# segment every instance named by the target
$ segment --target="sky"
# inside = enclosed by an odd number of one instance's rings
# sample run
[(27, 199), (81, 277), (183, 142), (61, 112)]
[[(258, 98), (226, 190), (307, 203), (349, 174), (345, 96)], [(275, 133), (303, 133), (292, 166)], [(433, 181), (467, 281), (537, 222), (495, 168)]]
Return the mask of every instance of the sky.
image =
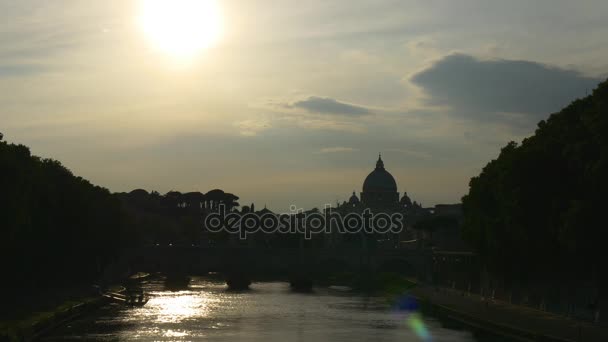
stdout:
[(306, 208), (347, 200), (353, 191), (359, 192), (380, 151), (388, 171), (394, 175), (400, 192), (407, 191), (411, 198), (427, 206), (442, 203), (457, 203), (468, 190), (468, 181), (510, 141), (520, 141), (534, 132), (537, 123), (593, 89), (608, 76), (608, 2), (604, 0), (473, 1), (395, 0), (217, 0), (221, 31), (214, 42), (185, 61), (159, 49), (141, 27), (142, 0), (19, 0), (0, 0), (0, 130), (7, 141), (28, 145), (34, 154), (57, 159), (76, 174), (118, 193), (140, 188), (150, 191), (208, 191), (217, 187), (240, 196), (240, 204), (266, 205), (274, 211), (286, 211), (291, 204)]

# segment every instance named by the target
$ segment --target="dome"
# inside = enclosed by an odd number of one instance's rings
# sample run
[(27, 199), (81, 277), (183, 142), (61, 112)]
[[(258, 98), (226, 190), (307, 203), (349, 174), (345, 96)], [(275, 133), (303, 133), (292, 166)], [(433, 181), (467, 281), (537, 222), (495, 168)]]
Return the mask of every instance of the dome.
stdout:
[(376, 164), (376, 168), (367, 176), (363, 184), (363, 192), (397, 192), (397, 187), (396, 182), (392, 175), (387, 171), (385, 170), (383, 162), (380, 155)]

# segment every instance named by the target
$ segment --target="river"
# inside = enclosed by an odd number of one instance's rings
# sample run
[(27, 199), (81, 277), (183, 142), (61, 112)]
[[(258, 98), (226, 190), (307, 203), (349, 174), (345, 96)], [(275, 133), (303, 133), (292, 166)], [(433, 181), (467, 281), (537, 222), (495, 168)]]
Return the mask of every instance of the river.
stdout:
[[(49, 341), (77, 340), (83, 341), (312, 341), (475, 341), (472, 334), (464, 330), (445, 329), (439, 321), (416, 312), (396, 309), (386, 298), (363, 296), (340, 289), (318, 288), (311, 293), (296, 293), (291, 291), (288, 284), (283, 282), (264, 282), (252, 284), (250, 291), (240, 292), (227, 291), (224, 283), (218, 280), (194, 277), (186, 289), (178, 291), (167, 291), (162, 280), (152, 280), (145, 283), (144, 288), (151, 296), (149, 301), (144, 307), (130, 308), (113, 304), (109, 304), (55, 331), (42, 340)], [(406, 307), (414, 307), (409, 298)]]

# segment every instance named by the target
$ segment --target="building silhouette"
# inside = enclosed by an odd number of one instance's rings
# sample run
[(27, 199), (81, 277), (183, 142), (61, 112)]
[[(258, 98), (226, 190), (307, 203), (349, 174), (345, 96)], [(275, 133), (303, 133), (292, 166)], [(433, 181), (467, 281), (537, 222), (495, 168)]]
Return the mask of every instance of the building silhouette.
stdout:
[[(414, 243), (419, 247), (421, 244), (447, 248), (463, 248), (458, 224), (435, 228), (428, 230), (416, 228), (418, 222), (437, 219), (438, 217), (451, 218), (459, 222), (462, 216), (461, 209), (461, 204), (439, 204), (433, 207), (425, 208), (418, 202), (411, 199), (406, 191), (400, 196), (395, 178), (386, 168), (381, 155), (379, 155), (375, 167), (364, 180), (359, 198), (354, 190), (349, 200), (337, 205), (333, 210), (342, 214), (355, 213), (362, 213), (368, 209), (374, 213), (385, 213), (389, 214), (400, 213), (405, 217), (405, 230), (398, 234), (389, 234), (374, 237), (377, 241), (389, 247), (403, 246), (403, 243)], [(344, 240), (333, 236), (334, 240)]]
[(342, 212), (362, 211), (367, 208), (375, 212), (407, 212), (410, 214), (419, 214), (430, 213), (429, 209), (424, 209), (419, 203), (411, 200), (407, 192), (403, 192), (401, 199), (394, 176), (385, 168), (385, 166), (380, 153), (375, 168), (371, 171), (365, 179), (360, 194), (360, 198), (356, 196), (356, 191), (353, 192), (348, 201), (338, 205), (337, 209)]
[(366, 178), (363, 184), (363, 190), (361, 193), (361, 202), (368, 207), (377, 208), (392, 207), (399, 203), (399, 194), (397, 191), (397, 185), (393, 176), (385, 168), (380, 154), (379, 156), (375, 168)]

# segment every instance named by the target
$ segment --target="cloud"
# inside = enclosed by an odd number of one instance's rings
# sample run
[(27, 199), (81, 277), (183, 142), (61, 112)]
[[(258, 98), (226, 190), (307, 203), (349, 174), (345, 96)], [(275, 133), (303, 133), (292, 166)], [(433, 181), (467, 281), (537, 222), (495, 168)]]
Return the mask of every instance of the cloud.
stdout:
[(328, 148), (323, 148), (321, 149), (317, 152), (315, 152), (319, 154), (334, 153), (353, 152), (355, 152), (359, 150), (354, 148), (348, 147), (326, 147)]
[(271, 127), (271, 125), (268, 121), (264, 120), (242, 120), (234, 124), (237, 128), (239, 130), (239, 134), (243, 136), (256, 136), (261, 132)]
[(448, 106), (453, 113), (480, 121), (491, 121), (505, 123), (515, 128), (528, 127), (530, 123), (546, 118), (548, 114), (558, 111), (575, 99), (583, 96), (601, 81), (596, 78), (587, 77), (576, 71), (551, 66), (533, 61), (496, 59), (492, 60), (483, 60), (464, 54), (452, 54), (444, 57), (427, 68), (413, 75), (410, 80), (413, 84), (422, 88), (426, 96), (424, 104), (434, 106)]
[(26, 76), (43, 72), (49, 69), (45, 66), (34, 64), (5, 64), (3, 65), (0, 61), (0, 77)]
[(365, 107), (347, 103), (338, 101), (332, 98), (313, 96), (311, 96), (306, 99), (298, 101), (288, 106), (294, 108), (302, 109), (312, 113), (345, 115), (352, 116), (359, 116), (366, 115), (371, 113), (369, 109)]
[[(249, 104), (250, 108), (260, 111), (265, 111), (267, 119), (271, 121), (273, 130), (296, 129), (303, 129), (313, 131), (328, 131), (356, 133), (366, 133), (370, 119), (377, 120), (386, 109), (380, 108), (375, 108), (379, 116), (372, 116), (372, 111), (367, 107), (346, 103), (327, 97), (295, 95), (297, 97), (285, 98), (272, 98), (260, 99)], [(249, 119), (236, 124), (249, 128), (251, 124)], [(247, 135), (253, 135), (246, 131)]]

